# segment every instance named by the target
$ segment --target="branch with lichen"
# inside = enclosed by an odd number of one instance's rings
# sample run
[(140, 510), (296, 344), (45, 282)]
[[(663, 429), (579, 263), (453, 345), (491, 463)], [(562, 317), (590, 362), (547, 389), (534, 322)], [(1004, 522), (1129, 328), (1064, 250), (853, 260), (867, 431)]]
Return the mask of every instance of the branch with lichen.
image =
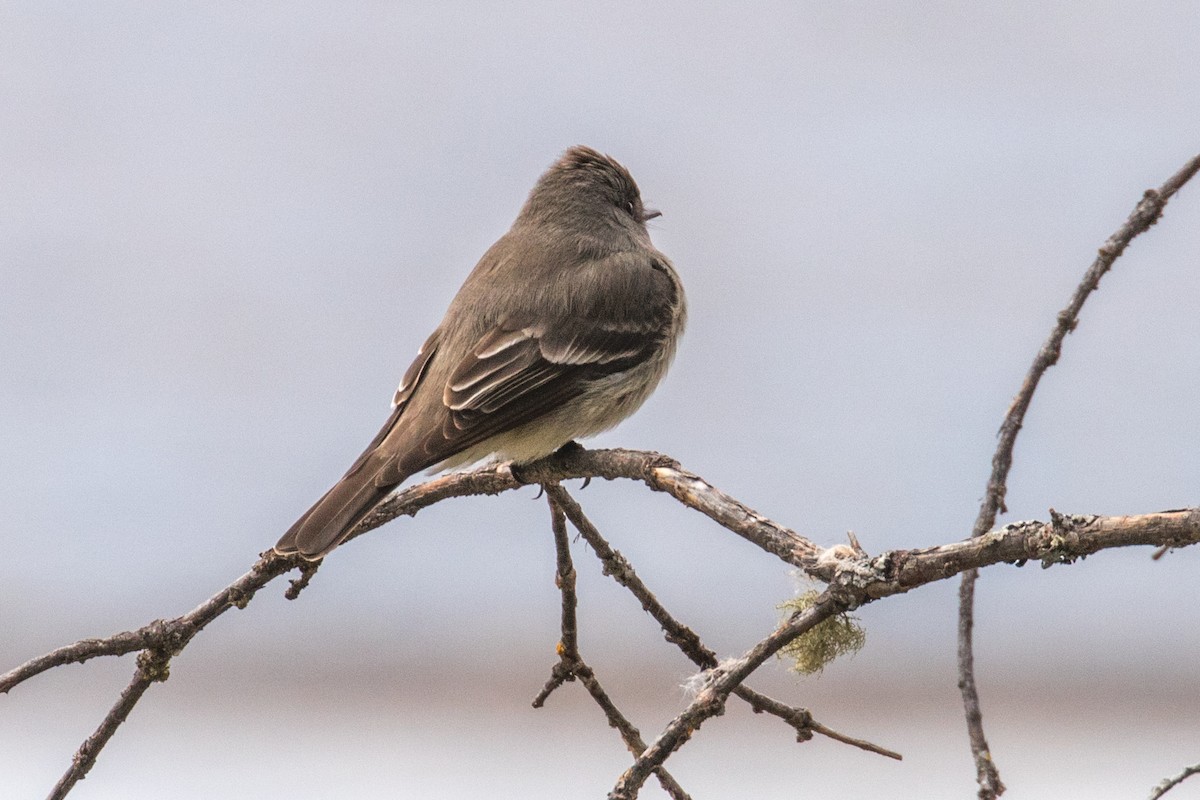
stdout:
[[(823, 726), (796, 724), (808, 714), (755, 693), (742, 684), (763, 662), (821, 621), (876, 600), (965, 572), (1002, 563), (1040, 562), (1045, 566), (1064, 564), (1103, 550), (1138, 545), (1175, 549), (1200, 542), (1200, 508), (1121, 517), (1052, 514), (1051, 521), (1014, 523), (984, 536), (927, 548), (889, 551), (873, 557), (845, 545), (825, 549), (725, 494), (665, 456), (645, 451), (571, 449), (522, 468), (520, 480), (503, 464), (445, 476), (394, 493), (356, 532), (356, 537), (398, 515), (415, 515), (422, 509), (448, 498), (507, 492), (532, 483), (548, 483), (547, 490), (580, 531), (588, 528), (572, 499), (552, 484), (576, 478), (626, 479), (639, 481), (714, 519), (778, 559), (830, 584), (815, 606), (798, 614), (735, 663), (720, 662), (678, 623), (663, 625), (669, 639), (707, 670), (706, 685), (678, 723), (648, 745), (630, 770), (643, 781), (708, 718), (723, 710), (725, 697), (735, 692), (758, 710), (780, 716), (801, 731), (805, 729), (882, 752), (881, 748), (834, 733)], [(122, 698), (76, 755), (52, 797), (63, 797), (92, 767), (100, 751), (152, 682), (164, 681), (171, 659), (189, 645), (203, 628), (231, 608), (245, 608), (259, 589), (295, 568), (302, 573), (287, 592), (292, 597), (315, 572), (310, 563), (268, 552), (243, 576), (188, 613), (104, 638), (82, 640), (22, 664), (0, 676), (0, 694), (50, 669), (99, 657), (146, 652)], [(631, 584), (636, 576), (631, 567), (617, 579)], [(156, 669), (147, 674), (141, 662), (152, 657)], [(663, 610), (655, 616), (662, 622), (671, 617)]]
[[(828, 664), (841, 657), (858, 652), (865, 646), (866, 634), (857, 617), (847, 612), (832, 617), (820, 623), (782, 648), (779, 655), (792, 661), (792, 670), (804, 675), (820, 674)], [(806, 611), (818, 602), (821, 594), (815, 590), (809, 590), (781, 604), (781, 608), (794, 614)]]
[(1112, 548), (1141, 545), (1177, 548), (1200, 543), (1200, 508), (1133, 516), (1062, 515), (1052, 511), (1050, 522), (1030, 521), (1011, 524), (983, 536), (936, 547), (889, 551), (872, 558), (855, 547), (842, 546), (826, 552), (814, 568), (828, 583), (827, 588), (741, 657), (723, 662), (705, 676), (703, 688), (689, 706), (677, 716), (621, 777), (609, 795), (610, 800), (633, 800), (648, 776), (691, 737), (707, 719), (722, 714), (729, 694), (767, 659), (827, 621), (869, 603), (958, 575), (965, 571), (1006, 563), (1022, 566), (1031, 561), (1040, 562), (1043, 568), (1071, 564), (1082, 558)]

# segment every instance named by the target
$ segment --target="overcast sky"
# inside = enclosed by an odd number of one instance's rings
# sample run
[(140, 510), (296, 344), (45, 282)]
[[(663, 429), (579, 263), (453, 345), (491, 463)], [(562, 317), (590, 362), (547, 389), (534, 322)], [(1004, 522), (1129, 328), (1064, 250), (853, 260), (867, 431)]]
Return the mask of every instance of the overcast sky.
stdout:
[[(996, 428), (1029, 363), (1095, 252), (1140, 198), (1200, 150), (1200, 91), (1195, 10), (1181, 3), (967, 3), (557, 4), (185, 3), (0, 3), (0, 505), (6, 556), (0, 568), (0, 671), (57, 645), (184, 612), (242, 573), (349, 464), (382, 423), (399, 376), (480, 254), (506, 230), (537, 177), (568, 145), (586, 143), (623, 161), (661, 216), (650, 230), (687, 285), (691, 322), (670, 375), (640, 413), (594, 444), (661, 450), (770, 517), (828, 545), (852, 529), (870, 552), (946, 542), (967, 536), (987, 477)], [(339, 549), (298, 603), (282, 602), (280, 585), (205, 633), (133, 717), (77, 796), (141, 797), (130, 786), (193, 797), (149, 766), (155, 745), (180, 751), (244, 718), (215, 701), (242, 686), (262, 703), (249, 743), (231, 746), (228, 784), (191, 757), (200, 796), (235, 793), (249, 774), (287, 775), (291, 755), (316, 774), (311, 796), (387, 796), (388, 770), (376, 762), (353, 770), (361, 785), (330, 777), (352, 745), (323, 742), (295, 710), (293, 685), (322, 708), (350, 708), (357, 757), (390, 738), (395, 715), (369, 702), (380, 685), (416, 695), (407, 716), (443, 720), (447, 681), (464, 675), (509, 731), (552, 663), (558, 613), (546, 508), (531, 490), (442, 505)], [(1187, 187), (1106, 278), (1037, 395), (1017, 446), (1004, 522), (1061, 512), (1123, 514), (1195, 505), (1200, 474), (1200, 185)], [(1068, 569), (988, 569), (979, 587), (979, 671), (984, 698), (1037, 696), (1041, 685), (1105, 684), (1108, 698), (1153, 683), (1166, 710), (1146, 718), (1164, 762), (1089, 763), (1078, 780), (1139, 792), (1196, 757), (1200, 612), (1195, 549), (1151, 563), (1147, 551), (1101, 554)], [(782, 565), (698, 516), (636, 486), (596, 483), (577, 496), (660, 596), (724, 655), (742, 652), (769, 631), (796, 583)], [(820, 690), (776, 674), (784, 699), (833, 713), (847, 693), (886, 681), (931, 692), (935, 731), (955, 749), (883, 774), (881, 785), (917, 797), (931, 774), (968, 797), (972, 774), (954, 691), (955, 580), (864, 609), (868, 649), (827, 672)], [(133, 669), (127, 659), (32, 683), (0, 701), (0, 740), (32, 749), (16, 785), (44, 794)], [(688, 667), (578, 547), (586, 647), (647, 701), (677, 706)], [(551, 738), (596, 727), (613, 762), (579, 784), (580, 797), (602, 797), (626, 758), (594, 709), (573, 706), (544, 722)], [(1050, 790), (1028, 718), (1002, 716), (1031, 776), (1022, 796)], [(697, 798), (725, 796), (704, 769), (734, 756), (717, 744), (678, 776)], [(444, 781), (441, 759), (482, 757), (494, 740), (462, 748), (452, 728), (443, 751), (411, 774)], [(906, 709), (891, 714), (889, 747), (915, 749)], [(535, 797), (555, 786), (495, 778), (498, 796)], [(520, 747), (497, 763), (528, 772), (543, 761)], [(1066, 719), (1107, 699), (1082, 693), (1055, 715)], [(254, 797), (310, 796), (266, 778)], [(745, 727), (790, 749), (787, 735), (754, 718)], [(184, 712), (206, 720), (190, 733), (176, 725)], [(472, 797), (482, 790), (442, 786), (443, 797)], [(47, 730), (27, 746), (30, 719)], [(639, 674), (668, 678), (646, 690)]]

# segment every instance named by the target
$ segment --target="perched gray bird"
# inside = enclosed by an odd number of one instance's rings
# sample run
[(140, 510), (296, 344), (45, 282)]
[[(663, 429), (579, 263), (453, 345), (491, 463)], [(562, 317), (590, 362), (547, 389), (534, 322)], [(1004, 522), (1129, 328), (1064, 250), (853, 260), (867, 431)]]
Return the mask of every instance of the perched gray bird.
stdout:
[(570, 149), (539, 179), (510, 230), (488, 250), (457, 293), (439, 327), (427, 339), (396, 390), (391, 417), (342, 479), (288, 530), (274, 549), (318, 560), (340, 544), (362, 518), (397, 485), (422, 469), (442, 470), (474, 462), (491, 454), (523, 464), (547, 455), (571, 441), (609, 429), (637, 410), (658, 385), (671, 361), (686, 318), (684, 290), (669, 260), (652, 245), (645, 223), (660, 213), (646, 210), (631, 174), (613, 158), (579, 145)]

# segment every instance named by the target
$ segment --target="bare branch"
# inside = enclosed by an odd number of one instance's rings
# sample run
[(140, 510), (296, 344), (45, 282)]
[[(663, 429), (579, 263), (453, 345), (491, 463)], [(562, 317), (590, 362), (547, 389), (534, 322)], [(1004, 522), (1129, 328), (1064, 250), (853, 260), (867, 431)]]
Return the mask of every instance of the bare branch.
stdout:
[(1200, 773), (1200, 764), (1196, 764), (1185, 768), (1180, 774), (1164, 780), (1153, 789), (1148, 800), (1157, 800), (1188, 778), (1192, 776)]
[(48, 800), (60, 800), (66, 796), (77, 782), (83, 779), (93, 766), (100, 752), (125, 720), (132, 709), (153, 682), (165, 681), (169, 673), (170, 655), (160, 650), (148, 649), (139, 654), (137, 667), (130, 683), (122, 692), (118, 700), (92, 735), (87, 738), (77, 751), (70, 766), (48, 795)]
[(1141, 515), (1123, 516), (1063, 515), (1054, 511), (1050, 522), (1033, 521), (1015, 522), (982, 536), (944, 545), (920, 549), (891, 551), (874, 558), (842, 559), (831, 576), (834, 582), (859, 595), (862, 602), (902, 592), (972, 569), (977, 569), (1003, 562), (1021, 565), (1028, 561), (1040, 561), (1043, 567), (1069, 563), (1106, 549), (1140, 545), (1181, 547), (1200, 543), (1200, 509), (1183, 509)]
[(874, 744), (866, 740), (859, 739), (839, 733), (816, 721), (808, 710), (791, 707), (756, 692), (744, 686), (737, 686), (733, 692), (748, 702), (755, 713), (769, 713), (782, 719), (796, 729), (798, 741), (809, 741), (814, 733), (818, 733), (836, 741), (897, 760), (904, 760), (901, 754)]
[(69, 663), (80, 663), (98, 656), (121, 655), (140, 650), (137, 667), (130, 683), (96, 730), (80, 747), (67, 770), (53, 790), (50, 798), (62, 798), (93, 766), (99, 754), (153, 682), (166, 680), (170, 659), (184, 649), (194, 636), (217, 617), (232, 607), (245, 607), (257, 590), (295, 565), (294, 560), (269, 553), (263, 555), (250, 571), (188, 613), (171, 620), (157, 620), (135, 631), (119, 633), (105, 639), (86, 639), (31, 660), (0, 676), (0, 693), (5, 693), (18, 684), (53, 667)]
[[(1045, 372), (1059, 360), (1063, 339), (1077, 326), (1079, 314), (1086, 300), (1098, 287), (1101, 279), (1134, 238), (1148, 229), (1159, 219), (1168, 200), (1200, 170), (1200, 154), (1191, 160), (1159, 188), (1148, 190), (1124, 224), (1106, 240), (1066, 306), (1057, 316), (1055, 325), (1033, 362), (1002, 423), (983, 502), (973, 528), (972, 536), (981, 537), (994, 527), (997, 514), (1005, 512), (1006, 480), (1011, 467), (1015, 441), (1037, 386)], [(959, 595), (958, 652), (959, 686), (963, 699), (970, 743), (976, 766), (980, 800), (992, 800), (1002, 794), (1005, 789), (987, 743), (983, 729), (981, 708), (974, 674), (973, 627), (974, 588), (979, 574), (971, 569), (963, 575)]]
[[(1020, 522), (993, 531), (997, 515), (1005, 512), (1006, 481), (1012, 464), (1015, 441), (1042, 375), (1058, 361), (1066, 336), (1075, 329), (1084, 303), (1134, 238), (1155, 225), (1170, 198), (1200, 170), (1199, 155), (1157, 189), (1148, 190), (1124, 224), (1105, 241), (1034, 360), (1001, 425), (986, 490), (970, 539), (929, 548), (890, 551), (872, 559), (856, 544), (823, 549), (801, 535), (761, 515), (661, 454), (626, 450), (585, 450), (576, 444), (517, 470), (502, 464), (453, 474), (392, 493), (354, 532), (352, 539), (398, 516), (412, 514), (443, 499), (497, 493), (541, 483), (549, 496), (556, 544), (558, 584), (562, 593), (560, 660), (534, 704), (539, 705), (564, 682), (580, 680), (636, 757), (609, 797), (631, 799), (652, 773), (674, 799), (688, 798), (662, 766), (708, 718), (721, 714), (731, 693), (743, 698), (754, 710), (783, 718), (802, 742), (817, 734), (898, 759), (892, 751), (833, 731), (815, 721), (806, 709), (790, 707), (745, 687), (744, 681), (768, 658), (823, 621), (867, 603), (961, 573), (958, 657), (960, 682), (981, 799), (993, 800), (1005, 791), (984, 736), (972, 651), (974, 590), (979, 569), (1001, 562), (1041, 561), (1043, 567), (1069, 563), (1105, 549), (1135, 545), (1157, 546), (1156, 559), (1169, 549), (1200, 543), (1200, 508), (1121, 517), (1064, 515), (1050, 509), (1050, 522)], [(694, 632), (667, 612), (624, 559), (599, 533), (558, 481), (597, 478), (638, 480), (653, 490), (666, 493), (777, 558), (829, 583), (814, 605), (796, 613), (739, 658), (719, 662)], [(648, 747), (635, 727), (622, 715), (579, 653), (574, 572), (564, 520), (569, 519), (602, 560), (606, 572), (632, 592), (663, 629), (667, 638), (703, 669), (703, 684), (694, 699)], [(285, 594), (294, 600), (316, 573), (319, 563), (271, 553), (264, 553), (250, 571), (186, 614), (100, 639), (84, 639), (23, 663), (0, 677), (0, 694), (54, 667), (100, 657), (139, 652), (135, 674), (94, 733), (85, 740), (50, 796), (62, 799), (85, 775), (152, 683), (167, 679), (171, 661), (212, 621), (233, 607), (243, 608), (264, 585), (297, 567), (301, 573)], [(1200, 770), (1197, 764), (1156, 786), (1150, 797), (1154, 800)]]
[(517, 477), (506, 463), (443, 476), (411, 488), (399, 490), (384, 500), (358, 527), (351, 539), (402, 515), (414, 516), (419, 510), (439, 501), (453, 497), (497, 494), (531, 484), (543, 484), (581, 478), (626, 479), (641, 481), (653, 490), (668, 493), (683, 504), (698, 511), (764, 550), (795, 566), (802, 567), (822, 552), (822, 548), (802, 536), (762, 515), (683, 468), (674, 460), (658, 453), (620, 449), (597, 450), (569, 447), (538, 461), (520, 467)]
[(555, 544), (557, 565), (554, 582), (561, 595), (561, 613), (560, 617), (561, 637), (556, 649), (560, 659), (552, 670), (551, 677), (532, 702), (533, 708), (541, 708), (549, 696), (564, 683), (576, 679), (572, 667), (579, 658), (576, 615), (577, 602), (576, 589), (576, 574), (570, 554), (565, 516), (551, 495), (548, 499), (551, 512), (551, 521)]
[(118, 656), (151, 649), (161, 650), (173, 656), (182, 650), (195, 635), (213, 620), (232, 607), (244, 607), (260, 588), (298, 564), (295, 560), (267, 553), (245, 574), (191, 611), (171, 620), (156, 620), (134, 631), (118, 633), (103, 639), (94, 638), (84, 639), (29, 661), (0, 676), (0, 693), (6, 693), (18, 684), (51, 668), (70, 663), (82, 663), (98, 656)]
[[(361, 524), (351, 538), (355, 538), (401, 515), (414, 516), (422, 509), (448, 498), (497, 494), (537, 482), (599, 477), (610, 480), (620, 478), (639, 480), (655, 490), (668, 493), (796, 567), (811, 564), (821, 548), (787, 528), (767, 518), (707, 483), (669, 458), (653, 452), (622, 450), (586, 450), (573, 448), (521, 468), (520, 474), (526, 482), (516, 480), (507, 464), (494, 464), (473, 470), (445, 475), (393, 493)], [(292, 568), (301, 567), (302, 574), (287, 595), (293, 599), (315, 573), (316, 564), (268, 552), (242, 577), (187, 614), (171, 620), (157, 620), (136, 630), (76, 642), (33, 659), (0, 676), (0, 693), (4, 693), (25, 680), (51, 668), (70, 663), (81, 663), (97, 656), (118, 656), (158, 646), (176, 654), (198, 631), (233, 605), (244, 606), (258, 589)]]

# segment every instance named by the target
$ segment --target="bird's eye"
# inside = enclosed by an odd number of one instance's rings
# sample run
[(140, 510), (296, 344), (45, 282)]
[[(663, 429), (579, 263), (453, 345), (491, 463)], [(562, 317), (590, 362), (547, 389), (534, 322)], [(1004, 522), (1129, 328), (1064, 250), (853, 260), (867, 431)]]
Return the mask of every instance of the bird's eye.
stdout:
[(634, 201), (626, 201), (625, 208), (631, 216), (636, 216), (636, 211)]

